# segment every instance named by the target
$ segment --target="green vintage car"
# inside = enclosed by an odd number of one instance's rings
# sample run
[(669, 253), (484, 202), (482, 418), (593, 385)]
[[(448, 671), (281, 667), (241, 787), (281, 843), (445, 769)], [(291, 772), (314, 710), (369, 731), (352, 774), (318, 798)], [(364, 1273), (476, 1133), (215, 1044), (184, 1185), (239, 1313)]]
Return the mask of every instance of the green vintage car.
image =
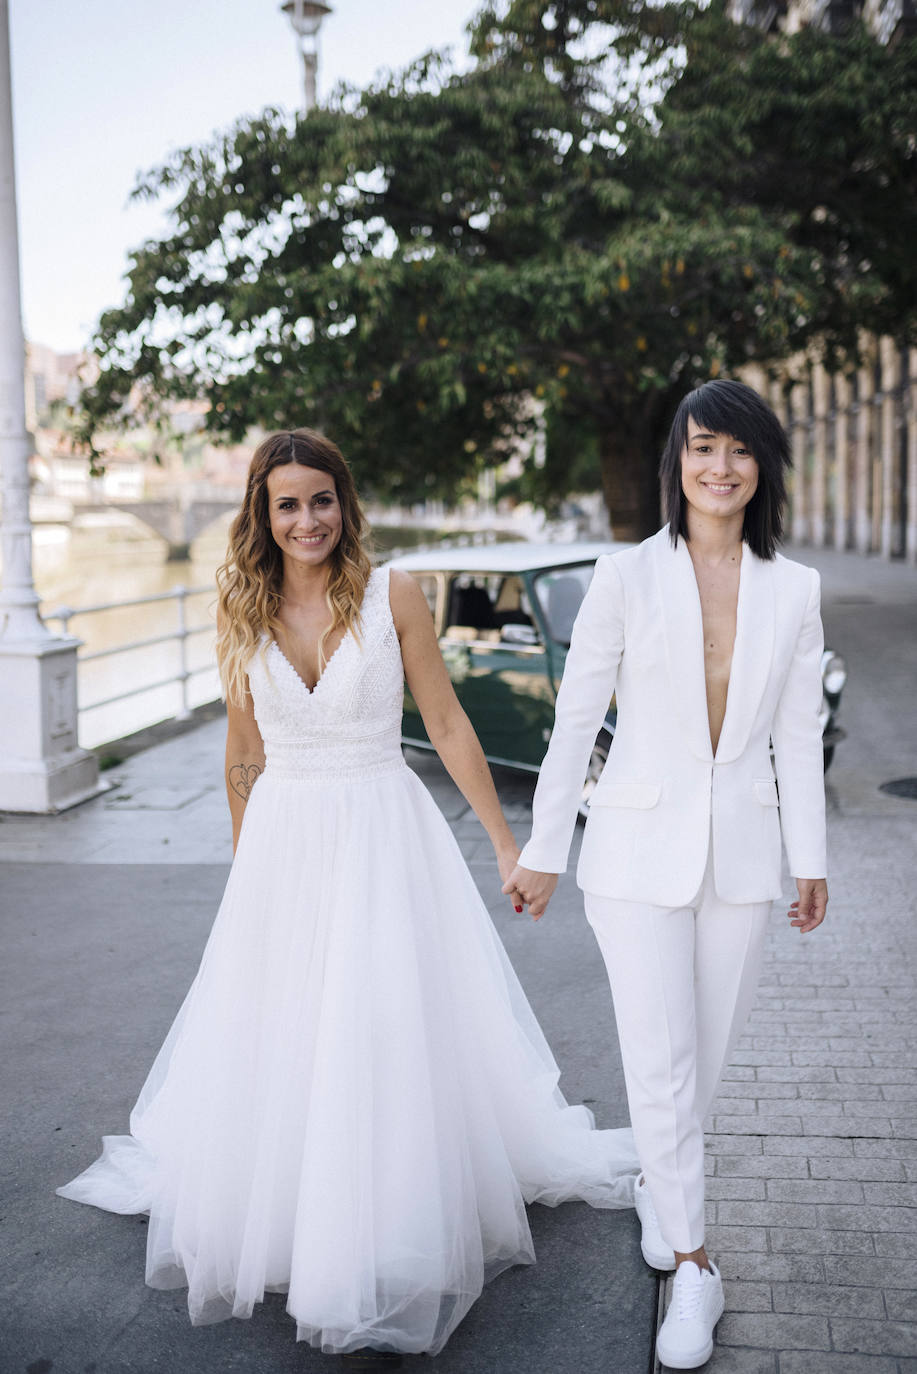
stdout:
[[(554, 705), (563, 670), (574, 621), (600, 555), (626, 546), (609, 542), (567, 545), (516, 543), (412, 553), (391, 560), (391, 565), (410, 572), (424, 591), (434, 619), (440, 647), (456, 691), (490, 762), (537, 773), (553, 727)], [(605, 762), (614, 729), (614, 707), (612, 702), (596, 742), (583, 786), (582, 815)], [(431, 748), (414, 700), (406, 691), (403, 724), (404, 743), (417, 747)]]
[[(433, 616), (440, 647), (456, 690), (490, 762), (538, 773), (553, 726), (555, 700), (563, 671), (574, 621), (599, 556), (628, 546), (622, 543), (539, 544), (522, 542), (413, 553), (391, 559), (391, 565), (412, 573), (424, 592)], [(846, 675), (844, 661), (829, 648), (822, 659), (823, 699), (821, 716), (826, 770), (843, 732), (836, 723)], [(585, 817), (590, 796), (602, 772), (616, 725), (613, 700), (594, 744), (583, 785), (580, 812)], [(416, 747), (431, 748), (416, 705), (407, 691), (403, 721), (403, 742)]]

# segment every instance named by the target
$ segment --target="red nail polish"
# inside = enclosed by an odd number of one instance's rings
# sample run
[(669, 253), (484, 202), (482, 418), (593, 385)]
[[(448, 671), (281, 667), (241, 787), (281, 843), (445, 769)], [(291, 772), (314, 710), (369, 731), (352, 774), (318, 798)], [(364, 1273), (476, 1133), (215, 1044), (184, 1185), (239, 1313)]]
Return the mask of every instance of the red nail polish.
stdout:
[(521, 913), (523, 909), (524, 908), (520, 905), (516, 905), (515, 904), (514, 909), (517, 913)]

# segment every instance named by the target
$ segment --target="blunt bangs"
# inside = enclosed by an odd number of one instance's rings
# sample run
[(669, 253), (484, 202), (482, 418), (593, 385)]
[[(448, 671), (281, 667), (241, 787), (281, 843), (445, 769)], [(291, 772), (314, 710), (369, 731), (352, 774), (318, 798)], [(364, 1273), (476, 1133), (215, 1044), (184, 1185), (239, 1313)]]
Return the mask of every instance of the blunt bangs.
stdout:
[(679, 535), (687, 538), (686, 503), (682, 486), (682, 454), (687, 443), (689, 417), (710, 433), (729, 435), (749, 449), (758, 466), (758, 488), (744, 512), (743, 538), (755, 554), (767, 560), (773, 559), (783, 532), (783, 516), (786, 499), (785, 473), (791, 466), (790, 446), (786, 433), (774, 412), (751, 387), (737, 381), (717, 379), (703, 384), (684, 397), (678, 406), (661, 459), (659, 473), (664, 511), (674, 545)]

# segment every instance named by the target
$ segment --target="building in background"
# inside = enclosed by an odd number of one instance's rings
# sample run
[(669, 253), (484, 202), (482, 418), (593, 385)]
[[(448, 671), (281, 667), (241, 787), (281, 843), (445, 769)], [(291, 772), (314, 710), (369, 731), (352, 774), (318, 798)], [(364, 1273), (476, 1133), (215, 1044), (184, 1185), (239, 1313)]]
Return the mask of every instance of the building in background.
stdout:
[(861, 15), (869, 27), (883, 43), (893, 43), (917, 31), (917, 0), (865, 0), (864, 4), (855, 0), (729, 0), (726, 11), (734, 21), (756, 26), (768, 32), (793, 33), (804, 27), (813, 26), (835, 34), (843, 31), (853, 19)]

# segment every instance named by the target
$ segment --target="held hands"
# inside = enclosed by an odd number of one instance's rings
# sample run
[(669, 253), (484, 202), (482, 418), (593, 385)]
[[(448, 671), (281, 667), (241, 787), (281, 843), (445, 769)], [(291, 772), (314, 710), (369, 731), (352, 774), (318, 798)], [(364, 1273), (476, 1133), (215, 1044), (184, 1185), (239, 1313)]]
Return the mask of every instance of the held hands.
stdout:
[(544, 912), (558, 882), (558, 875), (530, 870), (517, 864), (513, 868), (503, 886), (503, 892), (512, 897), (516, 911), (521, 910), (521, 904), (527, 904), (534, 920), (538, 920)]
[(808, 879), (796, 878), (798, 900), (792, 903), (787, 913), (791, 924), (803, 933), (809, 932), (821, 924), (825, 917), (828, 898), (826, 879)]

